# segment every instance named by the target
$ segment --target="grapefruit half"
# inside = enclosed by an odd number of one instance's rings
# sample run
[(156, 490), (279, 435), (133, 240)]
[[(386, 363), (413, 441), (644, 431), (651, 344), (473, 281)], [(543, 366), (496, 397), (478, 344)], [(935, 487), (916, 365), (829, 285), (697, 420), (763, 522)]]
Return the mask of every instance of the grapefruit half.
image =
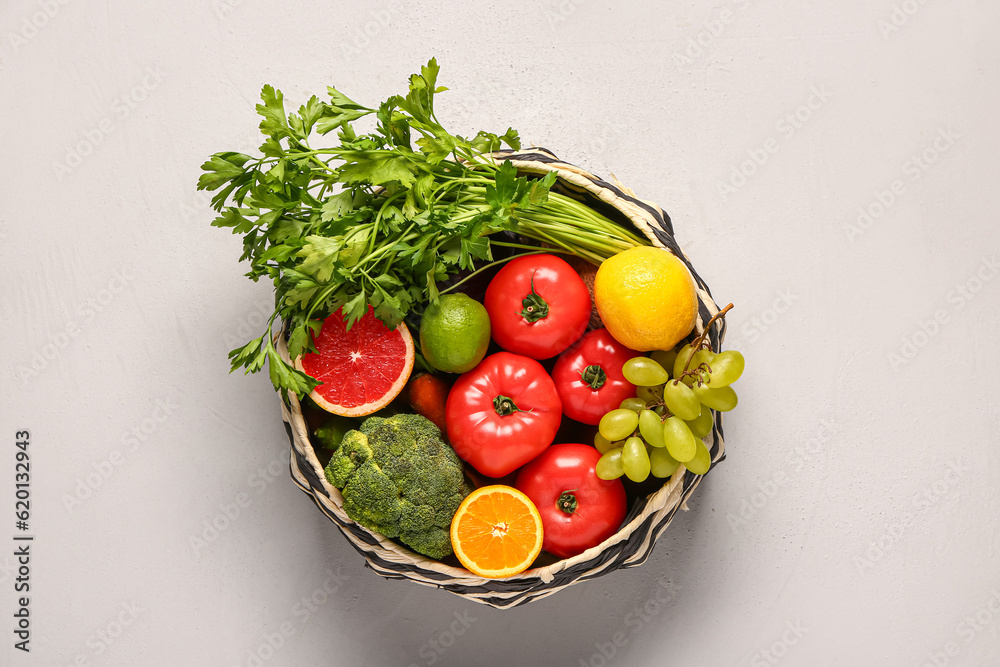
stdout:
[(414, 366), (414, 343), (405, 322), (391, 330), (377, 318), (370, 306), (368, 312), (348, 330), (340, 309), (324, 321), (318, 334), (313, 337), (317, 352), (302, 355), (295, 360), (295, 367), (321, 382), (309, 395), (323, 409), (333, 414), (350, 417), (358, 417), (372, 414), (392, 401), (406, 385)]

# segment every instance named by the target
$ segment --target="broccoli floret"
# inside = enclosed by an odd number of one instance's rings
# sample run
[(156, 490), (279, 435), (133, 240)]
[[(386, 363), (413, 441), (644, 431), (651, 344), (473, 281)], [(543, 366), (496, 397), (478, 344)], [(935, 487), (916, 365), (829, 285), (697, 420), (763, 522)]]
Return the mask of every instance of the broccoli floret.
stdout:
[(445, 443), (438, 428), (425, 417), (413, 414), (401, 414), (389, 417), (370, 417), (356, 430), (347, 432), (325, 470), (326, 478), (344, 493), (344, 511), (358, 524), (392, 538), (397, 538), (413, 550), (433, 558), (443, 558), (452, 552), (449, 529), (453, 515), (470, 490), (466, 484), (460, 460), (449, 445)]
[(389, 477), (384, 474), (374, 462), (368, 461), (356, 469), (343, 490), (344, 500), (344, 509), (350, 517), (359, 523), (388, 537), (398, 537), (400, 520), (403, 510), (404, 501), (400, 497), (396, 486)]
[(352, 430), (345, 434), (340, 445), (335, 451), (325, 470), (326, 477), (331, 484), (338, 488), (343, 489), (354, 472), (373, 456), (372, 450), (369, 446), (367, 437), (361, 432)]
[(450, 530), (437, 527), (432, 527), (426, 531), (418, 533), (405, 533), (400, 536), (400, 540), (414, 551), (436, 558), (442, 558), (452, 553)]

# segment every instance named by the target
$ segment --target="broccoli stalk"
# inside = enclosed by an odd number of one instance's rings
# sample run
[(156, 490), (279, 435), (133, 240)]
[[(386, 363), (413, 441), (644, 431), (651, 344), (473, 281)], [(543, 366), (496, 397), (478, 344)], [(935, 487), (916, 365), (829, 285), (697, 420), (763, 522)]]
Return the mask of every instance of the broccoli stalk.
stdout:
[(448, 444), (444, 442), (438, 428), (422, 415), (400, 414), (388, 418), (370, 417), (359, 428), (345, 434), (324, 472), (332, 485), (342, 490), (344, 501), (343, 508), (350, 518), (366, 528), (399, 540), (414, 551), (438, 559), (451, 554), (450, 525), (453, 515), (470, 490), (466, 484), (460, 460)]

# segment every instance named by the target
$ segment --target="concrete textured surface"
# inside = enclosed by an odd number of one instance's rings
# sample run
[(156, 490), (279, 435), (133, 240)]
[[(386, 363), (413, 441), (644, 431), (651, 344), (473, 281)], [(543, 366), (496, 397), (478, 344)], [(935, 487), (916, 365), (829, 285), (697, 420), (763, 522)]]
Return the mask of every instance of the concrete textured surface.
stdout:
[[(349, 2), (11, 0), (0, 6), (0, 194), (2, 405), (0, 412), (0, 612), (3, 665), (436, 665), (983, 666), (1000, 664), (1000, 417), (998, 162), (1000, 150), (1000, 4), (973, 0), (630, 2), (559, 0), (470, 3), (404, 0)], [(259, 329), (270, 299), (268, 286), (244, 279), (239, 238), (209, 226), (213, 213), (194, 185), (205, 157), (222, 149), (253, 151), (260, 143), (253, 106), (264, 82), (283, 89), (289, 108), (331, 84), (368, 103), (403, 90), (407, 76), (433, 55), (442, 66), (439, 116), (457, 132), (515, 126), (523, 138), (603, 175), (612, 174), (671, 213), (679, 240), (721, 303), (734, 302), (727, 344), (749, 360), (738, 409), (727, 419), (728, 460), (708, 478), (642, 567), (587, 582), (517, 610), (499, 612), (429, 588), (378, 578), (290, 479), (278, 403), (266, 376), (229, 375), (226, 353)], [(14, 552), (16, 432), (30, 431), (31, 479), (30, 654), (15, 649), (18, 565)]]

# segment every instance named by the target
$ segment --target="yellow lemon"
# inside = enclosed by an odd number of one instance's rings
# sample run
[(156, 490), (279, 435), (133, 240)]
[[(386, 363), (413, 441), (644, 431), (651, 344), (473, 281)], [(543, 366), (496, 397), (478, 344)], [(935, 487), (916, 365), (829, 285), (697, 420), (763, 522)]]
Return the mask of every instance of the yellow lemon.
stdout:
[(693, 278), (685, 265), (668, 250), (649, 246), (641, 246), (624, 251), (604, 261), (597, 271), (594, 286), (595, 305), (607, 329), (617, 341), (636, 351), (669, 350), (690, 333), (694, 327), (698, 310), (698, 303)]

